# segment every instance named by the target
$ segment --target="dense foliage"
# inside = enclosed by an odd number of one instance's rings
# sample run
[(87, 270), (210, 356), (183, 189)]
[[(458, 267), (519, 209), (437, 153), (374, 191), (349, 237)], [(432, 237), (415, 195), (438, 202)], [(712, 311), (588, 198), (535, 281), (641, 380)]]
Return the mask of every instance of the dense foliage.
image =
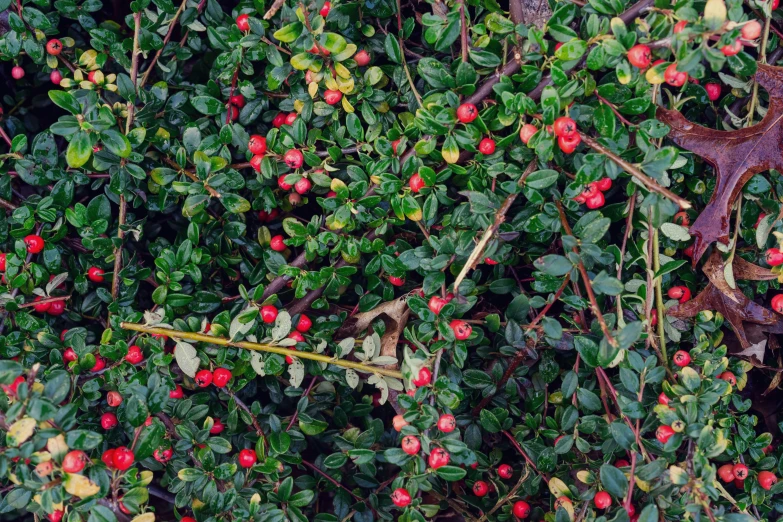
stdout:
[(0, 306), (0, 510), (5, 518), (76, 522), (229, 521), (512, 520), (650, 522), (684, 519), (735, 522), (780, 518), (783, 508), (779, 417), (783, 297), (775, 295), (783, 274), (782, 169), (783, 95), (778, 4), (756, 0), (580, 0), (499, 4), (492, 0), (302, 0), (181, 0), (0, 0)]

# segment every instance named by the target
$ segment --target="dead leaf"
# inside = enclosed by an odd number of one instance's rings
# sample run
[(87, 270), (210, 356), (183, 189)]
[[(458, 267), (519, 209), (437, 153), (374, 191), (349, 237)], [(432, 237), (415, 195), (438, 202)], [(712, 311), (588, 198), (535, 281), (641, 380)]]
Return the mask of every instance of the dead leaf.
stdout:
[(783, 155), (779, 149), (783, 139), (783, 68), (760, 64), (754, 79), (768, 91), (770, 97), (769, 108), (763, 119), (757, 125), (733, 131), (720, 131), (701, 126), (689, 121), (678, 111), (658, 108), (656, 118), (672, 128), (669, 137), (678, 145), (699, 155), (714, 167), (717, 178), (715, 189), (709, 202), (688, 231), (695, 237), (693, 260), (694, 267), (710, 244), (716, 241), (728, 244), (729, 225), (731, 209), (745, 183), (754, 175), (770, 169), (783, 169)]
[[(386, 331), (381, 340), (381, 346), (380, 355), (393, 357), (397, 358), (397, 345), (408, 320), (410, 312), (405, 297), (384, 303), (368, 312), (360, 313), (348, 318), (335, 334), (335, 339), (343, 339), (356, 336), (361, 332), (365, 330), (378, 318), (382, 318), (386, 327)], [(397, 399), (398, 391), (389, 388), (388, 393), (390, 403), (398, 414), (405, 413), (398, 405)], [(383, 366), (388, 369), (398, 369), (398, 364)]]
[[(762, 326), (761, 330), (772, 333), (783, 333), (783, 317), (753, 302), (738, 288), (732, 289), (725, 280), (723, 272), (724, 262), (720, 253), (716, 249), (705, 264), (703, 270), (710, 282), (705, 289), (690, 301), (667, 310), (667, 315), (678, 318), (695, 317), (700, 311), (709, 310), (720, 312), (732, 328), (744, 350), (751, 348), (753, 344), (746, 334), (743, 322), (754, 323)], [(736, 256), (733, 262), (735, 280), (769, 280), (777, 277), (770, 271), (747, 262)], [(763, 361), (763, 354), (759, 359)]]

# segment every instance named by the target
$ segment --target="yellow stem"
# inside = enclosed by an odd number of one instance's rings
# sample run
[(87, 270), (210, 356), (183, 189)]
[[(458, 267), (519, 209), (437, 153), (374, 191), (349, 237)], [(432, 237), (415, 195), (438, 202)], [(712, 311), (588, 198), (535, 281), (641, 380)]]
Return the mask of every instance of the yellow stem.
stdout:
[(369, 373), (379, 374), (399, 379), (403, 378), (401, 372), (340, 359), (315, 353), (294, 351), (289, 348), (244, 341), (234, 341), (220, 337), (216, 337), (199, 333), (180, 331), (168, 328), (152, 327), (134, 323), (122, 322), (120, 326), (123, 329), (152, 334), (156, 334), (195, 341), (256, 351), (274, 353), (285, 356), (289, 355), (305, 359), (309, 359)]

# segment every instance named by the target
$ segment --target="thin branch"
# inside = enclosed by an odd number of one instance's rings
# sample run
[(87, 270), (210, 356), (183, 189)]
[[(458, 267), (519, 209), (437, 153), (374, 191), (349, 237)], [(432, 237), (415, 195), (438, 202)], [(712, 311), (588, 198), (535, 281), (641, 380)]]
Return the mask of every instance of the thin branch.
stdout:
[(536, 473), (540, 475), (543, 480), (548, 484), (549, 482), (549, 478), (546, 474), (539, 471), (533, 462), (518, 442), (509, 431), (505, 430), (502, 433), (506, 436), (515, 448), (523, 457), (528, 464)]
[(176, 169), (196, 183), (202, 183), (207, 191), (210, 195), (217, 198), (221, 198), (223, 196), (215, 190), (215, 189), (208, 185), (206, 181), (201, 180), (192, 172), (179, 166), (178, 164), (166, 156), (162, 156), (162, 160), (171, 167)]
[[(158, 334), (178, 339), (185, 339), (193, 341), (257, 351), (272, 353), (285, 356), (292, 353), (290, 348), (244, 341), (233, 341), (229, 339), (198, 333), (180, 331), (168, 328), (152, 327), (135, 323), (121, 322), (120, 328), (128, 330), (151, 334)], [(298, 351), (296, 357), (354, 369), (365, 373), (378, 374), (395, 378), (402, 379), (401, 372), (359, 363), (310, 352)]]
[[(517, 197), (518, 192), (512, 192), (507, 196), (495, 215), (494, 222), (488, 227), (479, 241), (474, 248), (460, 272), (455, 280), (453, 287), (455, 295), (459, 293), (459, 286), (470, 270), (474, 268), (480, 259), (487, 245), (491, 239), (505, 220), (505, 216)], [(517, 182), (517, 187), (522, 187), (530, 174), (534, 171), (537, 164), (535, 159), (528, 164), (526, 169)]]
[(187, 3), (187, 0), (183, 0), (179, 8), (170, 22), (168, 32), (164, 38), (162, 47), (157, 51), (149, 66), (145, 72), (139, 85), (138, 89), (142, 89), (146, 83), (150, 74), (153, 70), (158, 60), (166, 46), (170, 40), (175, 28), (177, 22)]
[(362, 498), (354, 493), (346, 487), (310, 462), (306, 460), (302, 459), (301, 463), (316, 472), (338, 488), (342, 489), (350, 495), (356, 500), (360, 502), (365, 502), (365, 499)]
[(657, 193), (678, 204), (682, 210), (692, 208), (690, 202), (672, 192), (668, 189), (662, 186), (642, 172), (636, 167), (605, 147), (589, 136), (580, 132), (579, 134), (583, 142), (592, 149), (606, 156), (614, 162), (638, 181), (649, 191)]
[[(590, 302), (593, 313), (600, 326), (603, 333), (610, 345), (617, 347), (617, 341), (613, 338), (609, 329), (605, 321), (592, 288), (592, 284), (590, 280), (585, 267), (580, 258), (578, 268)], [(555, 202), (559, 212), (561, 224), (567, 235), (574, 236), (567, 219), (564, 210), (559, 200)], [(578, 250), (575, 246), (573, 250), (576, 254), (579, 254)]]

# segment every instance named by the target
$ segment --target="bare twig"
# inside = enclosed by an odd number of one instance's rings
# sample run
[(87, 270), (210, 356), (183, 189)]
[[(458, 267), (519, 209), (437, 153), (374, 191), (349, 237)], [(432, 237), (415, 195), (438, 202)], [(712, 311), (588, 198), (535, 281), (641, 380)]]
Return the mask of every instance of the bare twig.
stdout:
[[(122, 322), (119, 326), (123, 329), (151, 334), (158, 334), (174, 338), (183, 339), (225, 346), (230, 346), (255, 351), (274, 353), (285, 356), (292, 353), (289, 348), (272, 345), (242, 341), (233, 341), (229, 339), (198, 333), (180, 331), (168, 328), (152, 327), (135, 323)], [(297, 351), (296, 357), (313, 360), (342, 367), (354, 369), (366, 373), (373, 373), (401, 379), (403, 375), (398, 371), (363, 364), (311, 352)]]
[(613, 161), (625, 171), (638, 181), (648, 190), (657, 193), (678, 204), (682, 210), (692, 208), (690, 202), (672, 192), (668, 189), (662, 186), (642, 172), (636, 167), (605, 147), (589, 136), (580, 132), (579, 134), (583, 142), (592, 149), (606, 156)]
[(187, 0), (183, 0), (179, 8), (170, 22), (168, 31), (163, 41), (163, 45), (156, 53), (142, 78), (138, 88), (141, 89), (146, 83), (150, 74), (153, 70), (164, 49), (170, 40), (175, 28), (177, 22), (186, 5)]

